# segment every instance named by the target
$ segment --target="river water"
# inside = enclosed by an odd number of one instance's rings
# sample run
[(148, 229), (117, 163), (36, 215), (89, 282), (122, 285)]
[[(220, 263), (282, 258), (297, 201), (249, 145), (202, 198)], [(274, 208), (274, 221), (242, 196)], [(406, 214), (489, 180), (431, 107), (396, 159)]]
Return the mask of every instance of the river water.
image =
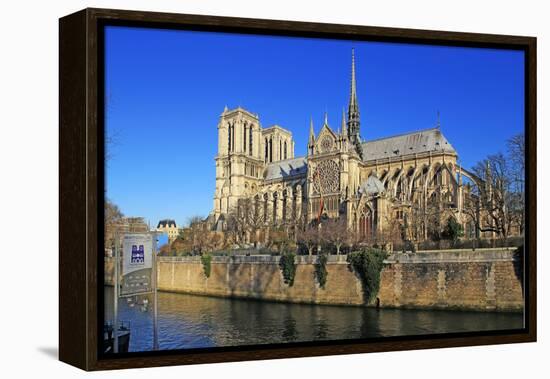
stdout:
[[(498, 313), (381, 309), (347, 306), (308, 305), (221, 298), (158, 292), (159, 346), (161, 350), (295, 342), (429, 334), (476, 331), (518, 329), (523, 327), (523, 315), (519, 313)], [(145, 311), (138, 305), (130, 306), (126, 299), (119, 299), (119, 321), (131, 321), (130, 352), (147, 351), (152, 349), (152, 307)], [(105, 287), (105, 306), (106, 320), (112, 320), (113, 298), (113, 287)]]

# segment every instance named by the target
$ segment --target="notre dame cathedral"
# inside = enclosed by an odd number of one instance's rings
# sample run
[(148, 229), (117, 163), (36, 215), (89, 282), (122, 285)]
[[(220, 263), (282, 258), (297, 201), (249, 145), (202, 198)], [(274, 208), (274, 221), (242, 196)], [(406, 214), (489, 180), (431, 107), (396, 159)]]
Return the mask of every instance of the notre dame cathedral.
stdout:
[[(349, 228), (364, 237), (372, 236), (397, 223), (415, 223), (414, 234), (410, 238), (421, 242), (429, 237), (430, 229), (452, 217), (468, 231), (470, 226), (463, 210), (465, 201), (469, 196), (470, 185), (463, 185), (463, 176), (471, 180), (471, 174), (457, 165), (458, 154), (441, 131), (438, 123), (434, 128), (368, 141), (362, 140), (360, 133), (361, 124), (356, 82), (355, 56), (352, 49), (350, 98), (347, 113), (343, 112), (339, 129), (329, 125), (326, 115), (320, 131), (315, 135), (313, 121), (310, 125), (306, 156), (296, 157), (294, 153), (295, 145), (291, 131), (277, 125), (262, 127), (258, 115), (239, 107), (232, 110), (224, 109), (218, 124), (218, 153), (216, 157), (216, 183), (213, 211), (209, 218), (218, 230), (223, 229), (223, 221), (242, 199), (250, 199), (265, 225), (282, 225), (287, 221), (302, 219), (307, 222), (324, 219), (344, 218)], [(430, 209), (437, 209), (437, 222), (429, 221)]]

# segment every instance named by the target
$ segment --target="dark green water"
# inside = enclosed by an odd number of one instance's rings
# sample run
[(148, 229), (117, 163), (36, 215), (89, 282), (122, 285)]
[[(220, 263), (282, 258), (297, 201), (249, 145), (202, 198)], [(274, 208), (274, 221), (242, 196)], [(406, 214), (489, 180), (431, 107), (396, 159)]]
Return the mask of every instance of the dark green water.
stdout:
[[(308, 341), (362, 338), (492, 330), (517, 329), (523, 327), (523, 315), (518, 313), (495, 313), (385, 309), (377, 310), (373, 308), (292, 304), (218, 298), (168, 293), (158, 293), (159, 337), (160, 350), (179, 349)], [(152, 349), (152, 309), (144, 312), (138, 306), (130, 307), (124, 298), (119, 303), (119, 320), (131, 322), (130, 351), (146, 351)], [(113, 287), (105, 287), (105, 307), (107, 320), (112, 319), (113, 299)]]

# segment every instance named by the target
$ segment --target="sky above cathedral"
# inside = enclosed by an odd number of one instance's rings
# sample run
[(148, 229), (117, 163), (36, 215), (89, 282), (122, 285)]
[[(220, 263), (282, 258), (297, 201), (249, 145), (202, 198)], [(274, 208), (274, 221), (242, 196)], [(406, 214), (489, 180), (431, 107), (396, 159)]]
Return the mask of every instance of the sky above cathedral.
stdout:
[(215, 156), (217, 152), (217, 124), (224, 107), (233, 108), (240, 106), (259, 115), (263, 128), (277, 123), (293, 133), (296, 157), (305, 155), (310, 121), (313, 117), (316, 134), (320, 130), (326, 111), (331, 128), (340, 128), (343, 107), (347, 109), (350, 91), (351, 49), (355, 49), (358, 100), (361, 117), (361, 136), (365, 141), (435, 127), (439, 111), (441, 130), (458, 153), (460, 164), (469, 168), (490, 154), (506, 150), (506, 139), (524, 131), (524, 57), (521, 51), (372, 42), (243, 35), (120, 27), (107, 27), (105, 34), (105, 50), (106, 132), (112, 142), (108, 146), (110, 159), (106, 163), (106, 196), (117, 204), (127, 216), (143, 216), (154, 226), (160, 219), (173, 218), (179, 226), (196, 214), (205, 217), (211, 212), (215, 185)]

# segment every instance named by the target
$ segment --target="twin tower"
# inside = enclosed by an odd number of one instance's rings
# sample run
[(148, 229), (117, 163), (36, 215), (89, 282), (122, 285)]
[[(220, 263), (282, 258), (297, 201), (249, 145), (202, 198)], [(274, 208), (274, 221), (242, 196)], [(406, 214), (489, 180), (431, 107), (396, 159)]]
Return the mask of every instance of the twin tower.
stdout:
[[(263, 128), (260, 123), (258, 114), (250, 112), (240, 107), (230, 110), (226, 106), (218, 122), (218, 153), (215, 158), (216, 166), (216, 186), (214, 198), (214, 209), (213, 213), (216, 221), (223, 215), (228, 213), (235, 208), (239, 199), (248, 198), (255, 195), (263, 189), (265, 185), (271, 185), (274, 180), (284, 180), (286, 175), (279, 175), (274, 178), (270, 178), (265, 175), (266, 170), (276, 171), (279, 165), (282, 172), (284, 166), (291, 171), (305, 176), (307, 168), (307, 159), (304, 157), (294, 158), (294, 140), (290, 131), (278, 125)], [(350, 96), (346, 121), (343, 115), (341, 137), (346, 139), (354, 152), (361, 158), (362, 154), (360, 131), (360, 113), (357, 99), (355, 57), (352, 48), (351, 77)], [(314, 139), (313, 127), (311, 124), (308, 145), (308, 155), (313, 154), (312, 148)], [(325, 116), (325, 124), (328, 128), (328, 123)], [(286, 176), (293, 176), (291, 172)]]

